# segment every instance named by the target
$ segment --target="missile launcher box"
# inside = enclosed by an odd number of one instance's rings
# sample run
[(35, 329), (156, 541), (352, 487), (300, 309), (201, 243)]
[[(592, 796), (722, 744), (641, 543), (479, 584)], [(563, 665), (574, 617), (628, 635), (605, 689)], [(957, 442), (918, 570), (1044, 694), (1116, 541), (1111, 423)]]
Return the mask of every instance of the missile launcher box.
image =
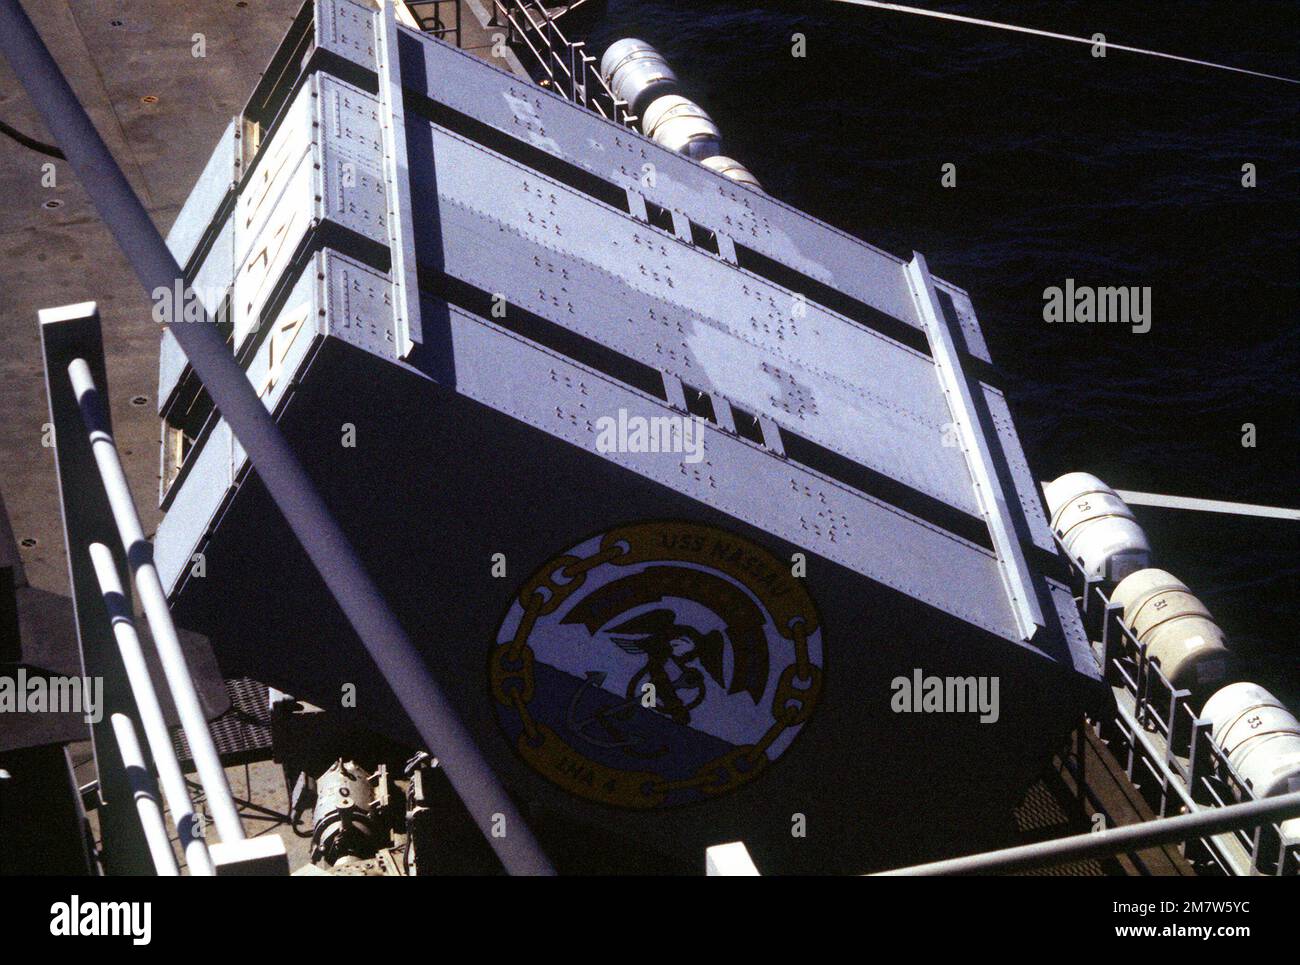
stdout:
[[(1029, 468), (967, 294), (930, 274), (921, 255), (901, 261), (595, 113), (350, 0), (307, 3), (243, 115), (233, 121), (168, 239), (193, 284), (435, 677), (561, 870), (699, 871), (706, 846), (742, 839), (764, 872), (863, 872), (1003, 841), (1014, 805), (1102, 688)], [(160, 368), (164, 516), (154, 550), (178, 623), (208, 635), (223, 665), (416, 745), (414, 730), (264, 490), (242, 449), (166, 335)]]

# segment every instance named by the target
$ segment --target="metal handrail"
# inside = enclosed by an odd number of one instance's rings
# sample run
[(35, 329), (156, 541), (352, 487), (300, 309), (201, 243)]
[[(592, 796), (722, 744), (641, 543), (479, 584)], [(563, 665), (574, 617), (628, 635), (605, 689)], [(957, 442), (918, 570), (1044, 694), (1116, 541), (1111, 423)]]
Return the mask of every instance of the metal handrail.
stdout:
[[(152, 633), (159, 659), (222, 841), (239, 841), (245, 836), (233, 799), (170, 613), (162, 583), (153, 562), (152, 547), (145, 538), (133, 498), (87, 362), (78, 357), (67, 368), (122, 545)], [(95, 559), (102, 591), (121, 593), (115, 578), (100, 572), (102, 558)], [(140, 676), (128, 672), (133, 691), (140, 690), (148, 704), (150, 696)], [(114, 628), (121, 646), (123, 624), (114, 619)], [(152, 709), (157, 708), (157, 697), (153, 694)], [(110, 555), (107, 569), (113, 569)]]
[(1109, 856), (1172, 843), (1269, 821), (1300, 816), (1300, 791), (1281, 796), (1249, 801), (1244, 803), (1100, 831), (1075, 835), (998, 851), (946, 860), (879, 873), (875, 876), (921, 876), (984, 873), (1006, 873), (1070, 861)]
[[(1087, 576), (1080, 562), (1071, 557), (1058, 536), (1057, 541), (1082, 588), (1078, 601), (1085, 620), (1100, 616), (1101, 664), (1103, 679), (1132, 702), (1132, 711), (1116, 702), (1116, 729), (1128, 745), (1130, 779), (1137, 759), (1153, 770), (1160, 787), (1159, 815), (1168, 814), (1171, 789), (1179, 801), (1179, 806), (1193, 812), (1215, 811), (1260, 799), (1212, 737), (1210, 723), (1198, 717), (1190, 704), (1191, 694), (1174, 686), (1122, 618), (1122, 607), (1112, 602), (1098, 579)], [(1241, 874), (1273, 862), (1279, 876), (1300, 873), (1299, 863), (1290, 856), (1300, 846), (1287, 844), (1274, 821), (1271, 835), (1278, 843), (1277, 857), (1264, 860), (1265, 825), (1242, 825), (1220, 833), (1234, 839), (1250, 865), (1246, 867), (1213, 836), (1199, 839), (1217, 864)], [(1152, 743), (1152, 734), (1164, 741), (1163, 749)]]
[[(111, 552), (105, 544), (95, 543), (90, 546), (90, 554), (148, 744), (158, 772), (159, 782), (192, 876), (215, 876), (215, 868), (203, 837), (196, 827), (194, 805), (179, 764), (126, 599)], [(217, 792), (229, 798), (230, 792), (224, 781)], [(188, 730), (185, 735), (192, 748), (196, 745)], [(213, 794), (204, 788), (210, 801)]]
[[(567, 99), (618, 123), (634, 128), (638, 119), (629, 109), (630, 105), (615, 94), (597, 68), (598, 59), (586, 54), (585, 43), (568, 40), (556, 19), (542, 6), (535, 11), (529, 0), (492, 0), (492, 13), (489, 25), (508, 28), (507, 40), (523, 44), (531, 54), (537, 67), (545, 76), (546, 86)], [(535, 19), (534, 12), (540, 14), (541, 20)]]
[[(461, 0), (402, 0), (404, 8), (421, 31), (459, 47), (461, 40)], [(444, 25), (441, 8), (448, 3), (451, 7), (453, 13), (450, 25)], [(433, 7), (432, 15), (425, 15), (420, 8)]]
[(111, 715), (112, 729), (130, 782), (138, 814), (155, 868), (160, 876), (179, 876), (180, 872), (167, 833), (161, 810), (154, 794), (149, 774), (133, 723), (126, 714), (115, 713)]

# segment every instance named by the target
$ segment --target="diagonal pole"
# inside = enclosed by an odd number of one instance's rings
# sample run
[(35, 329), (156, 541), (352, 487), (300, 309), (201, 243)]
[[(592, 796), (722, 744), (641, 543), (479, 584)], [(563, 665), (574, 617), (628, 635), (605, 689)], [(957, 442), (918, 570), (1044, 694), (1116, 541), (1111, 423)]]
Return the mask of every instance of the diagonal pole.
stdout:
[[(430, 751), (438, 756), (452, 784), (509, 874), (551, 874), (552, 867), (464, 725), (364, 569), (342, 531), (205, 311), (203, 323), (176, 323), (170, 328), (218, 409), (235, 433), (268, 491)], [(148, 293), (184, 284), (182, 271), (18, 0), (0, 0), (0, 47)], [(495, 836), (492, 828), (504, 825), (505, 836)]]

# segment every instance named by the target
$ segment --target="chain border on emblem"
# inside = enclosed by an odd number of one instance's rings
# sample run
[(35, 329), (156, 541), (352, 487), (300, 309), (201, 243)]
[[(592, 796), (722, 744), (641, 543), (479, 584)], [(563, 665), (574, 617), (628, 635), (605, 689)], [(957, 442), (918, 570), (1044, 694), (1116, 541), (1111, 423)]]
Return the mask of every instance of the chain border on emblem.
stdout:
[[(611, 537), (634, 526), (659, 525), (712, 530), (759, 550), (775, 560), (771, 553), (748, 539), (711, 524), (680, 520), (663, 520), (616, 528), (603, 534), (598, 550), (584, 558), (567, 553), (551, 559), (524, 583), (515, 599), (524, 611), (511, 640), (493, 646), (489, 663), (493, 697), (502, 705), (515, 711), (523, 727), (517, 750), (527, 759), (527, 748), (539, 748), (550, 738), (560, 742), (571, 754), (584, 757), (563, 738), (534, 719), (528, 706), (535, 695), (534, 654), (528, 642), (539, 618), (556, 612), (584, 583), (589, 571), (628, 555), (632, 545), (625, 539)], [(738, 746), (699, 767), (691, 777), (675, 781), (651, 780), (645, 789), (645, 803), (621, 805), (643, 810), (658, 807), (670, 791), (696, 789), (707, 799), (725, 794), (758, 776), (770, 763), (766, 752), (786, 730), (804, 724), (811, 716), (821, 693), (824, 670), (812, 661), (808, 643), (809, 628), (819, 628), (816, 606), (805, 586), (798, 584), (810, 612), (795, 614), (779, 632), (794, 644), (795, 658), (780, 674), (772, 703), (773, 724), (756, 743)], [(572, 791), (587, 800), (610, 805), (614, 803)], [(758, 595), (741, 580), (736, 580), (749, 592)], [(555, 780), (538, 769), (539, 774), (556, 784)]]

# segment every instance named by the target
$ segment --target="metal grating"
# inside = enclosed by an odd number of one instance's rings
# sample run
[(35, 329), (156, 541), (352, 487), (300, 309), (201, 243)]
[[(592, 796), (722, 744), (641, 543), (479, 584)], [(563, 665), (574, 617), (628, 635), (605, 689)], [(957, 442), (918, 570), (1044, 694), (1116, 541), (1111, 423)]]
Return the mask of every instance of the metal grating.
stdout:
[[(1040, 779), (1029, 788), (1023, 800), (1015, 809), (1012, 816), (1022, 844), (1087, 832), (1087, 824), (1078, 814), (1078, 804), (1062, 793), (1054, 793), (1046, 779)], [(1029, 876), (1047, 876), (1096, 877), (1114, 873), (1114, 869), (1107, 866), (1113, 863), (1093, 859), (1068, 863), (1023, 873)]]
[[(208, 723), (222, 764), (228, 766), (247, 763), (269, 757), (272, 748), (270, 711), (267, 686), (249, 678), (230, 678), (225, 681), (231, 705), (227, 711)], [(193, 768), (191, 752), (183, 731), (177, 727), (172, 733), (172, 743), (178, 760), (187, 771)]]

